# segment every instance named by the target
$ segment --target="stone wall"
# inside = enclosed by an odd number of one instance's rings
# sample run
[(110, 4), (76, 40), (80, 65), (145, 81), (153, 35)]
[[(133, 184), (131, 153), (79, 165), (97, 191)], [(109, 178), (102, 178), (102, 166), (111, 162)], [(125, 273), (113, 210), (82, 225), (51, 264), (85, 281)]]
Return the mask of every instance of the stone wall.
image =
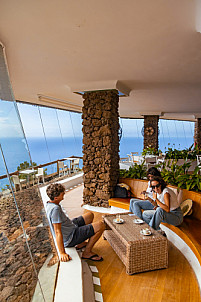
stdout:
[[(20, 302), (31, 301), (31, 298), (34, 292), (37, 280), (32, 264), (16, 208), (14, 201), (13, 196), (8, 196), (6, 197), (2, 197), (0, 201), (0, 284), (0, 291), (1, 301)], [(20, 213), (27, 236), (28, 241), (35, 265), (37, 272), (39, 272), (47, 257), (52, 251), (49, 234), (49, 228), (46, 223), (46, 218), (44, 213), (43, 206), (37, 187), (32, 187), (25, 190), (17, 192), (15, 194)]]
[(150, 147), (158, 150), (158, 126), (159, 116), (157, 115), (147, 115), (145, 116), (144, 117), (144, 149), (148, 147)]
[(108, 199), (113, 196), (113, 192), (118, 180), (119, 172), (119, 139), (118, 135), (119, 125), (119, 117), (118, 110), (119, 98), (117, 90), (108, 90), (109, 91), (86, 92), (83, 97), (84, 99), (83, 112), (82, 116), (83, 120), (83, 161), (84, 183), (83, 199), (84, 203), (97, 206), (108, 206)]

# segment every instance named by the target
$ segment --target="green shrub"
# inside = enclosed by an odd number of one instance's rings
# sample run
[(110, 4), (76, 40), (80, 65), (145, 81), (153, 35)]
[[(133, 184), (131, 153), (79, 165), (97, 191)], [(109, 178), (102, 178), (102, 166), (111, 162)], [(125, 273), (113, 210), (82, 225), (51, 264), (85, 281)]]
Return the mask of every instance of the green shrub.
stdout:
[(138, 164), (136, 163), (131, 167), (128, 170), (124, 169), (126, 170), (121, 169), (119, 175), (122, 178), (126, 178), (141, 179), (145, 179), (146, 177), (147, 170), (144, 161), (142, 164)]
[(201, 155), (201, 150), (199, 150), (197, 146), (193, 147), (195, 146), (191, 145), (190, 148), (188, 148), (181, 150), (170, 148), (169, 147), (167, 151), (165, 151), (166, 156), (164, 157), (167, 159), (187, 159), (196, 160), (196, 155)]
[(196, 191), (201, 191), (201, 176), (199, 173), (200, 168), (197, 166), (194, 170), (192, 174), (187, 173), (189, 168), (191, 164), (191, 162), (185, 163), (183, 165), (179, 166), (175, 163), (177, 162), (175, 161), (168, 165), (167, 166), (169, 169), (166, 168), (162, 169), (161, 174), (163, 178), (168, 184), (176, 186), (179, 188)]
[[(189, 174), (188, 171), (190, 167), (192, 162), (186, 162), (182, 165), (177, 165), (177, 160), (172, 160), (174, 161), (167, 161), (165, 165), (164, 162), (161, 167), (161, 174), (163, 178), (167, 183), (168, 184), (175, 186), (179, 188), (200, 192), (201, 190), (201, 176), (199, 173), (199, 171), (201, 167), (197, 166), (194, 170), (192, 174)], [(122, 178), (145, 179), (146, 179), (146, 175), (147, 171), (146, 165), (144, 163), (140, 164), (135, 163), (134, 166), (129, 168), (129, 170), (120, 170), (119, 176)], [(159, 165), (156, 165), (157, 168), (159, 168)]]
[[(30, 163), (26, 161), (22, 162), (24, 163), (20, 163), (20, 164), (17, 168), (18, 172), (19, 171), (27, 169), (32, 168), (31, 163)], [(19, 178), (24, 179), (26, 179), (27, 176), (22, 174), (19, 174)], [(33, 167), (38, 165), (37, 164), (37, 163), (33, 162)], [(30, 175), (30, 179), (33, 179), (33, 175)]]
[[(20, 164), (17, 168), (18, 171), (27, 169), (32, 167), (30, 163), (26, 161), (22, 162), (24, 163), (20, 163)], [(33, 161), (33, 166), (37, 166), (38, 165), (34, 162)]]
[(150, 147), (147, 146), (144, 150), (143, 148), (142, 155), (142, 156), (151, 155), (159, 155), (160, 152), (161, 154), (161, 150), (158, 150), (154, 148)]

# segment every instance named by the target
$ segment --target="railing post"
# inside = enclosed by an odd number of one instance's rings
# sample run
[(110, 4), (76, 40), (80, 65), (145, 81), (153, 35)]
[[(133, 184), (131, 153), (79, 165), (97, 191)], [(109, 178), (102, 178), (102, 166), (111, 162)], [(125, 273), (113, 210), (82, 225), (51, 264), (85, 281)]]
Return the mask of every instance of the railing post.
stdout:
[(59, 174), (59, 170), (58, 159), (57, 162), (57, 174)]

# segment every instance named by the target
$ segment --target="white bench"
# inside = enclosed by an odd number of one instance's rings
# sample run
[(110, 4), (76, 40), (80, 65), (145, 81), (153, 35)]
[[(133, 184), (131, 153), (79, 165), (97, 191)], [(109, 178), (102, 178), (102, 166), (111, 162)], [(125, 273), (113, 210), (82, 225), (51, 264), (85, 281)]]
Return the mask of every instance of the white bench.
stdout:
[[(82, 267), (81, 260), (75, 248), (65, 248), (66, 252), (72, 257), (72, 260), (68, 262), (60, 262), (58, 273), (57, 282), (55, 286), (55, 295), (54, 302), (83, 302), (83, 288), (82, 271)], [(82, 182), (82, 178), (83, 174), (77, 175), (57, 182), (62, 184), (67, 189), (78, 184)], [(44, 187), (39, 188), (42, 200), (45, 208), (46, 208), (46, 203), (49, 199), (46, 193), (46, 186), (42, 186)], [(56, 247), (56, 241), (55, 245)]]

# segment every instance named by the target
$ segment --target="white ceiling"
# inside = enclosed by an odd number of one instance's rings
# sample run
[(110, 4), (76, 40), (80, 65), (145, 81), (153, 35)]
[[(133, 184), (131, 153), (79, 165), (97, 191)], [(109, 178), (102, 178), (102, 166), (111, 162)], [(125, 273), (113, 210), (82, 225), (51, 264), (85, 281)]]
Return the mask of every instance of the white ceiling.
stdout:
[[(22, 101), (43, 104), (48, 103), (48, 96), (51, 100), (51, 105), (55, 102), (56, 106), (65, 108), (69, 102), (82, 106), (82, 97), (72, 92), (71, 87), (84, 90), (97, 89), (114, 88), (113, 83), (117, 81), (126, 87), (130, 92), (129, 96), (120, 98), (120, 116), (125, 117), (140, 117), (140, 114), (147, 114), (162, 113), (165, 118), (192, 119), (201, 116), (201, 33), (201, 9), (200, 0), (139, 0), (84, 0), (0, 0), (0, 41), (4, 44), (8, 63), (9, 71), (15, 98)], [(46, 101), (38, 98), (38, 94), (46, 96)]]

